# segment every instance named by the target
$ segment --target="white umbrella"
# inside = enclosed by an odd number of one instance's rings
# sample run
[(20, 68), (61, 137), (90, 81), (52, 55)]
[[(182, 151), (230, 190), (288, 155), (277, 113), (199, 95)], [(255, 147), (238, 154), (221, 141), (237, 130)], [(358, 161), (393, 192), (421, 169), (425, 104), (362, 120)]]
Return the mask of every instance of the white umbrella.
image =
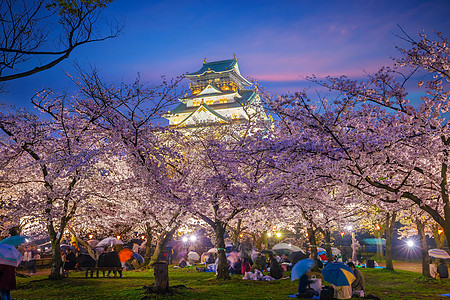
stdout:
[(335, 255), (341, 254), (341, 252), (338, 248), (332, 247), (331, 250), (332, 250), (332, 254)]
[(191, 251), (188, 253), (188, 257), (191, 261), (192, 260), (196, 261), (200, 259), (200, 258), (199, 254), (193, 251)]
[(217, 253), (218, 252), (217, 248), (212, 248), (208, 250), (207, 253)]
[(108, 237), (100, 241), (96, 246), (96, 248), (108, 246), (111, 246), (121, 244), (125, 244), (122, 241), (116, 238), (112, 237)]
[(287, 250), (292, 252), (296, 252), (300, 251), (304, 253), (304, 251), (300, 248), (291, 244), (283, 243), (278, 243), (271, 249), (274, 250)]
[(95, 239), (90, 239), (92, 240), (88, 240), (87, 242), (91, 247), (92, 248), (96, 248), (99, 242), (99, 241)]
[(427, 252), (429, 252), (429, 256), (434, 258), (445, 259), (450, 259), (450, 255), (444, 250), (440, 249), (431, 249)]
[(8, 244), (0, 244), (0, 264), (5, 265), (16, 267), (22, 262), (23, 258), (22, 254), (13, 246)]

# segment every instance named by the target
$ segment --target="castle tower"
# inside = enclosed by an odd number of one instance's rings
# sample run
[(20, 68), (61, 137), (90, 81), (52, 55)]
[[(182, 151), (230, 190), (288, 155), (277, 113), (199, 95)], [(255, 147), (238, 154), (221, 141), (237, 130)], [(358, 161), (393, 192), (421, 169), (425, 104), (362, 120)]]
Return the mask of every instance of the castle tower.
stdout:
[(203, 65), (197, 72), (189, 73), (185, 76), (191, 81), (190, 90), (190, 95), (186, 95), (178, 101), (182, 102), (173, 110), (162, 116), (170, 121), (168, 126), (183, 127), (190, 127), (222, 123), (237, 123), (250, 120), (253, 118), (260, 118), (267, 119), (261, 104), (261, 101), (256, 88), (254, 90), (251, 83), (241, 75), (236, 57), (235, 55), (233, 59), (211, 62), (204, 61)]

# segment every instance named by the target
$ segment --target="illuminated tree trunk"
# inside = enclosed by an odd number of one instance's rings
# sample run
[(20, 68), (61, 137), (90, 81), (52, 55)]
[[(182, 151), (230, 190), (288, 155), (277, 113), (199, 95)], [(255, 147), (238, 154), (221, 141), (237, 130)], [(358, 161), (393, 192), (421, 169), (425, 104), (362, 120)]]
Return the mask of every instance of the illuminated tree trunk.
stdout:
[(325, 247), (327, 259), (327, 262), (331, 262), (333, 260), (332, 257), (331, 240), (331, 233), (328, 229), (324, 229), (322, 233), (324, 237), (325, 243)]
[(162, 260), (162, 255), (165, 248), (168, 242), (172, 239), (173, 235), (177, 229), (179, 227), (174, 227), (176, 228), (173, 228), (169, 231), (164, 230), (161, 234), (157, 241), (156, 247), (150, 262), (151, 267), (152, 266), (157, 262), (163, 261)]
[(436, 244), (436, 248), (441, 249), (443, 249), (445, 245), (445, 236), (443, 233), (438, 231), (442, 230), (440, 226), (438, 224), (434, 224), (433, 226), (432, 224), (432, 231), (434, 239)]
[(241, 232), (241, 225), (242, 219), (238, 219), (237, 225), (235, 230), (234, 231), (234, 241), (233, 239), (234, 246), (237, 246), (239, 244), (239, 240), (240, 236), (239, 236)]
[[(315, 230), (311, 227), (310, 226), (307, 230), (308, 234), (308, 239), (310, 244), (311, 250), (311, 260), (312, 258), (315, 262), (318, 257), (317, 243), (316, 241)], [(318, 270), (317, 266), (312, 270)]]

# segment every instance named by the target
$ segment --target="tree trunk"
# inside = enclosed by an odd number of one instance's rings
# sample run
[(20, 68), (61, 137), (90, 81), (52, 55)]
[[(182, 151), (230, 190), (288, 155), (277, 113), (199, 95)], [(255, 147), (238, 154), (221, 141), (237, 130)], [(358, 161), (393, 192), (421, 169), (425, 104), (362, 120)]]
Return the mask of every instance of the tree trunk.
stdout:
[(59, 237), (55, 234), (51, 234), (50, 239), (51, 237), (52, 257), (51, 268), (51, 272), (49, 276), (50, 279), (62, 279), (61, 269), (63, 265), (61, 254), (60, 239), (61, 239), (60, 235)]
[[(315, 230), (311, 227), (307, 229), (309, 242), (310, 243), (311, 251), (311, 256), (310, 256), (315, 262), (318, 257), (317, 243), (316, 241)], [(313, 269), (313, 271), (318, 271), (317, 263), (316, 265)]]
[(168, 242), (172, 239), (173, 235), (177, 229), (179, 227), (175, 227), (168, 231), (168, 233), (165, 229), (161, 234), (157, 241), (156, 247), (152, 257), (151, 258), (150, 265), (153, 266), (156, 262), (160, 262), (161, 261), (163, 252)]
[(332, 258), (331, 240), (331, 234), (330, 230), (326, 229), (321, 233), (323, 233), (325, 242), (325, 247), (327, 259), (327, 262), (332, 262), (333, 259)]
[(425, 229), (425, 225), (418, 217), (415, 221), (420, 239), (420, 245), (422, 257), (422, 276), (427, 277), (431, 277), (430, 273), (429, 262), (430, 264), (430, 259), (428, 253), (428, 251), (426, 241)]
[(151, 257), (152, 253), (151, 254), (152, 235), (153, 227), (152, 227), (147, 224), (145, 229), (146, 231), (146, 242), (145, 247), (144, 262), (144, 266), (148, 265), (150, 262)]
[(442, 228), (438, 225), (440, 224), (434, 224), (432, 227), (432, 231), (434, 239), (436, 244), (436, 248), (441, 249), (443, 249), (445, 245), (445, 234), (442, 233), (444, 232), (439, 233), (439, 230)]
[(238, 219), (237, 225), (235, 230), (234, 233), (234, 241), (233, 239), (234, 246), (236, 246), (240, 243), (239, 242), (240, 237), (239, 237), (241, 230), (241, 225), (242, 219)]
[(392, 241), (396, 218), (396, 212), (395, 212), (391, 214), (387, 213), (385, 230), (386, 238), (385, 256), (386, 258), (386, 269), (390, 270), (394, 270), (392, 258)]
[(216, 246), (218, 250), (218, 258), (217, 275), (216, 279), (230, 279), (228, 266), (225, 249), (225, 244), (224, 235), (226, 227), (226, 224), (223, 223), (219, 221), (217, 221), (214, 226), (214, 229), (216, 237)]
[(154, 269), (155, 283), (153, 288), (156, 293), (161, 294), (166, 294), (169, 290), (169, 283), (168, 268), (168, 264), (165, 262), (157, 262), (153, 264)]

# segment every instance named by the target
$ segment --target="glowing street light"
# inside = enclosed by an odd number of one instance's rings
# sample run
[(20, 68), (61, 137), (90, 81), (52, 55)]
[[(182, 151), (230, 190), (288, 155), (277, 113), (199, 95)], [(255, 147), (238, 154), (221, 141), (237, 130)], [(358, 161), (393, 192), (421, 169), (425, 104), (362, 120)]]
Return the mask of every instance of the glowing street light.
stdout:
[(443, 233), (444, 231), (441, 227), (439, 230), (438, 228), (438, 233), (439, 235)]
[(406, 243), (409, 248), (411, 248), (415, 246), (414, 243), (414, 241), (412, 240), (407, 240)]
[(187, 236), (183, 236), (182, 238), (182, 242), (186, 243), (189, 239)]
[(121, 235), (117, 235), (116, 237), (119, 241), (121, 239)]
[(267, 236), (270, 237), (272, 236), (272, 233), (268, 232), (270, 233), (267, 233)]
[(381, 226), (378, 224), (376, 224), (376, 230), (379, 231), (381, 230)]
[(192, 242), (194, 242), (198, 239), (197, 238), (195, 235), (191, 235), (193, 236), (190, 236), (189, 240)]
[(89, 239), (93, 239), (94, 235), (93, 234), (89, 234), (88, 237)]
[(346, 228), (347, 231), (349, 231), (353, 230), (353, 226), (351, 225), (347, 225)]
[(141, 234), (140, 237), (141, 240), (145, 240), (145, 235), (143, 234)]
[(280, 233), (282, 232), (277, 232), (276, 235), (277, 238), (280, 238), (282, 234)]

